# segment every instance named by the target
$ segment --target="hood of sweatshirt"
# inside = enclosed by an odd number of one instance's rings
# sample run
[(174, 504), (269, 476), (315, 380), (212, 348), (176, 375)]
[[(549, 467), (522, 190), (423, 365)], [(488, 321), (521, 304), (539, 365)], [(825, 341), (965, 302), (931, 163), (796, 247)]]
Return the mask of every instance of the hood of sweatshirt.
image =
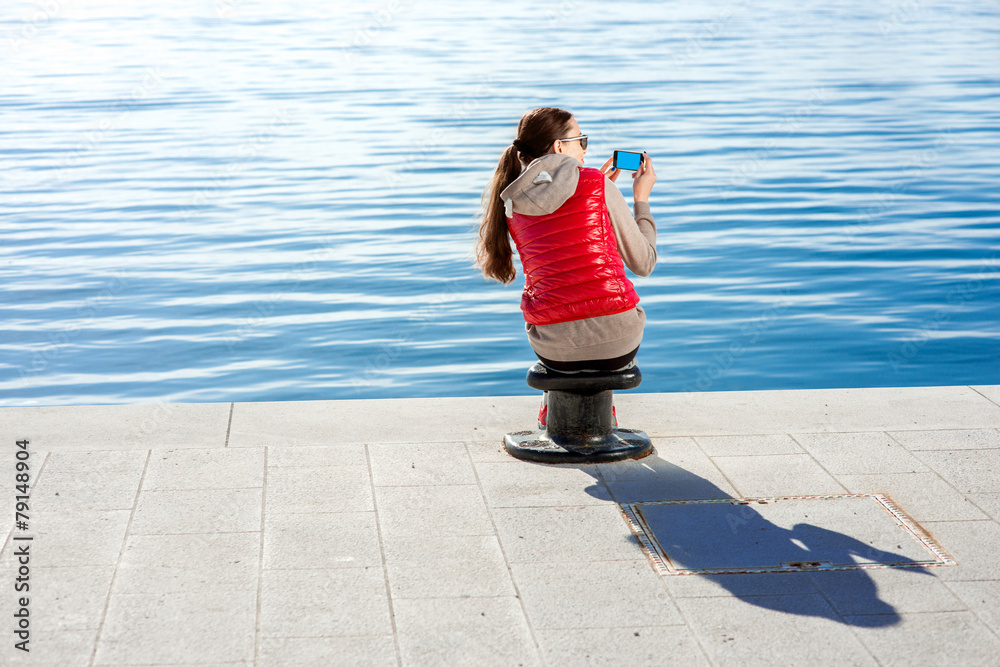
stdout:
[(579, 169), (583, 166), (580, 161), (566, 154), (547, 154), (532, 161), (520, 175), (500, 193), (508, 218), (515, 213), (534, 216), (550, 214), (559, 208), (576, 190), (579, 179)]

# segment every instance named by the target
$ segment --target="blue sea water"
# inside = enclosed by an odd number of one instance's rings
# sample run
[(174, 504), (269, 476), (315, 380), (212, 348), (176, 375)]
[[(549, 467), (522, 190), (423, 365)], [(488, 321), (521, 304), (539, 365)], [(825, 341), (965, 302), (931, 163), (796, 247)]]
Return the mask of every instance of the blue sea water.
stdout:
[(253, 0), (93, 1), (4, 2), (0, 15), (0, 405), (43, 405), (187, 401), (240, 401), (525, 394), (524, 372), (534, 358), (524, 338), (518, 287), (486, 282), (471, 264), (480, 196), (522, 113), (538, 105), (570, 108), (590, 140), (586, 164), (597, 167), (616, 149), (648, 150), (659, 178), (650, 203), (658, 226), (659, 263), (652, 276), (634, 280), (649, 318), (639, 358), (646, 392), (1000, 383), (1000, 9), (992, 1), (842, 1), (598, 2), (594, 0), (282, 3)]

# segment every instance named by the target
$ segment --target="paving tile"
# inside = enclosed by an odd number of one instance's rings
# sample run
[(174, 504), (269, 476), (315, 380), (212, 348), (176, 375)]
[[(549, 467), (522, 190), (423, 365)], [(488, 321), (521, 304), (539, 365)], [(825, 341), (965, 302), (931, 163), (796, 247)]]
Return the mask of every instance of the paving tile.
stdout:
[(871, 432), (869, 433), (794, 433), (793, 437), (830, 472), (835, 475), (845, 474), (898, 473), (925, 472), (929, 469), (917, 458), (887, 434)]
[(278, 570), (264, 570), (261, 594), (260, 629), (261, 637), (383, 637), (393, 632), (383, 570), (379, 566), (336, 569)]
[(400, 536), (384, 535), (383, 548), (387, 562), (417, 561), (438, 559), (449, 560), (472, 560), (478, 554), (492, 551), (499, 539), (496, 535), (442, 535), (429, 532), (421, 535), (408, 535)]
[(628, 628), (639, 625), (684, 625), (684, 620), (661, 582), (661, 577), (644, 561), (591, 561), (587, 562), (535, 563), (514, 563), (511, 568), (531, 624), (535, 628)]
[(665, 438), (654, 440), (655, 453), (641, 459), (604, 464), (597, 467), (600, 477), (609, 488), (615, 500), (620, 503), (661, 500), (675, 500), (724, 498), (735, 496), (736, 492), (718, 469), (691, 438)]
[(263, 567), (273, 569), (320, 569), (381, 567), (381, 554), (374, 512), (337, 513), (293, 514), (268, 514), (265, 520)]
[(907, 667), (914, 665), (995, 665), (1000, 648), (1000, 640), (970, 612), (941, 612), (903, 615), (898, 624), (890, 627), (858, 627), (857, 635), (879, 661), (881, 665)]
[(681, 626), (658, 626), (637, 625), (627, 628), (602, 628), (535, 630), (545, 660), (549, 665), (623, 666), (672, 664), (690, 666), (709, 664), (689, 628)]
[(450, 485), (476, 484), (475, 474), (464, 443), (431, 442), (416, 444), (377, 444), (369, 446), (373, 478), (375, 486)]
[(643, 429), (650, 437), (855, 432), (948, 429), (1000, 428), (1000, 401), (993, 402), (968, 386), (947, 387), (866, 388), (776, 391), (660, 393), (616, 393), (616, 404), (623, 413), (642, 415), (631, 427)]
[(359, 512), (374, 511), (370, 476), (367, 467), (361, 466), (328, 467), (311, 468), (293, 467), (280, 467), (268, 468), (266, 499), (266, 511), (286, 514), (328, 512)]
[(71, 474), (93, 472), (123, 472), (136, 471), (141, 473), (145, 465), (148, 452), (144, 450), (106, 450), (104, 451), (59, 451), (49, 456), (45, 464), (44, 474)]
[(974, 430), (949, 430), (889, 432), (891, 436), (910, 451), (968, 449), (995, 449), (1000, 448), (1000, 432), (995, 429), (978, 429)]
[(427, 665), (435, 667), (440, 665), (477, 667), (522, 665), (526, 667), (542, 664), (518, 599), (514, 597), (475, 597), (471, 598), (421, 598), (394, 600), (394, 610), (403, 665), (416, 667)]
[(512, 596), (516, 594), (508, 568), (496, 537), (490, 536), (469, 536), (451, 538), (452, 551), (438, 554), (418, 553), (401, 553), (397, 550), (387, 551), (387, 569), (393, 599), (424, 597), (465, 597)]
[(31, 450), (50, 450), (56, 452), (79, 450), (144, 450), (152, 448), (193, 447), (224, 447), (231, 403), (162, 403), (156, 404), (47, 407), (6, 407), (0, 410), (0, 432), (17, 432), (29, 439)]
[(529, 396), (454, 398), (422, 398), (254, 403), (237, 403), (234, 407), (229, 447), (285, 445), (329, 445), (345, 443), (494, 442), (501, 442), (505, 433), (534, 426), (540, 395)]
[[(120, 554), (129, 520), (130, 510), (80, 510), (71, 512), (61, 511), (32, 512), (30, 525), (32, 531), (18, 535), (35, 537), (30, 543), (31, 567), (65, 567), (116, 564)], [(15, 547), (24, 543), (10, 539), (4, 548), (0, 560), (0, 567), (9, 567)]]
[(260, 530), (262, 488), (244, 489), (162, 490), (141, 491), (136, 507), (130, 532), (134, 534), (203, 533), (226, 532), (251, 532)]
[(988, 517), (967, 498), (953, 488), (933, 472), (921, 473), (874, 474), (866, 475), (838, 475), (838, 480), (853, 494), (882, 494), (887, 496), (901, 509), (916, 521), (978, 520)]
[(743, 598), (679, 598), (677, 602), (713, 664), (734, 665), (812, 664), (831, 665), (878, 665), (852, 631), (821, 596), (803, 595), (783, 596), (754, 596)]
[(115, 594), (147, 594), (196, 592), (202, 590), (242, 590), (256, 587), (260, 548), (260, 532), (221, 533), (150, 535), (129, 535), (115, 577)]
[(475, 465), (487, 504), (491, 507), (578, 506), (585, 505), (608, 505), (612, 500), (606, 487), (598, 478), (595, 465), (549, 465), (513, 460), (505, 463), (480, 462)]
[(44, 632), (44, 640), (40, 640), (37, 635), (33, 635), (28, 645), (30, 651), (26, 653), (13, 648), (13, 644), (4, 646), (2, 655), (5, 667), (90, 667), (90, 655), (97, 640), (98, 629), (94, 629), (74, 631), (46, 628)]
[(509, 562), (567, 562), (621, 560), (635, 560), (646, 562), (646, 556), (617, 507), (608, 505), (589, 507), (557, 507), (499, 508), (492, 510), (498, 533)]
[(69, 473), (51, 473), (46, 470), (39, 478), (31, 493), (30, 507), (34, 511), (62, 511), (132, 509), (136, 501), (141, 477), (141, 470), (121, 471), (85, 471)]
[(714, 460), (736, 490), (738, 497), (765, 497), (807, 495), (842, 494), (846, 490), (810, 456), (806, 454), (785, 454), (730, 457), (715, 457)]
[(260, 640), (258, 667), (395, 667), (397, 663), (395, 641), (392, 635), (381, 636), (345, 637), (264, 637)]
[(695, 439), (704, 452), (711, 457), (726, 456), (773, 455), (784, 454), (800, 454), (804, 451), (793, 438), (786, 434), (770, 434), (764, 435), (706, 436), (700, 436)]
[(256, 613), (256, 588), (246, 590), (208, 591), (146, 595), (112, 595), (96, 651), (95, 665), (128, 664), (164, 664), (189, 662), (194, 656), (198, 662), (252, 662), (254, 651), (254, 633)]
[(957, 566), (934, 568), (935, 575), (944, 581), (995, 580), (1000, 579), (1000, 561), (996, 558), (1000, 550), (1000, 524), (994, 521), (962, 521), (924, 522), (920, 525), (958, 562)]
[(817, 572), (809, 574), (818, 588), (822, 590), (828, 600), (841, 615), (848, 616), (879, 614), (894, 614), (954, 611), (965, 611), (966, 607), (936, 575), (939, 568), (929, 567), (922, 570), (904, 568), (849, 571)]
[(966, 497), (995, 520), (1000, 521), (1000, 493), (984, 493), (980, 494), (967, 494)]
[(1000, 581), (956, 581), (948, 582), (947, 585), (951, 590), (966, 606), (969, 610), (976, 614), (983, 623), (995, 631), (1000, 631), (1000, 607), (997, 603), (1000, 598)]
[(324, 467), (363, 466), (367, 467), (368, 463), (366, 450), (364, 445), (359, 443), (327, 446), (294, 446), (279, 444), (269, 446), (267, 454), (267, 466), (272, 467)]
[[(15, 613), (20, 607), (19, 600), (23, 597), (28, 599), (29, 621), (34, 629), (32, 642), (29, 646), (35, 647), (48, 642), (49, 632), (81, 631), (98, 629), (111, 586), (114, 565), (67, 567), (34, 567), (32, 562), (27, 580), (16, 583), (29, 585), (29, 590), (15, 591), (15, 585), (18, 574), (16, 567), (13, 563), (0, 569), (0, 579), (9, 583), (4, 586), (4, 595), (0, 596), (0, 615), (4, 619), (13, 619)], [(16, 653), (11, 650), (13, 639), (8, 643), (6, 638), (0, 650), (0, 659)], [(14, 622), (10, 622), (9, 637), (13, 638)]]
[(210, 449), (190, 449), (156, 450), (151, 452), (143, 483), (143, 490), (252, 488), (263, 486), (264, 452), (262, 448), (245, 449), (214, 448)]
[(916, 454), (921, 460), (962, 493), (1000, 493), (1000, 449), (984, 449), (982, 450), (933, 451), (923, 451)]
[(376, 487), (380, 525), (384, 539), (431, 535), (494, 535), (494, 528), (478, 485), (438, 485), (424, 486)]

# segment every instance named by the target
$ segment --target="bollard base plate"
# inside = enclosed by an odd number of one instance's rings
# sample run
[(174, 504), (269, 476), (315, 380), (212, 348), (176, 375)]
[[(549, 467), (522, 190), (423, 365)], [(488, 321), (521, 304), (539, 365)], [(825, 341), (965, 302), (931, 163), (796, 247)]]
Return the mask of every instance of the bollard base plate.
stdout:
[(596, 441), (588, 439), (587, 443), (578, 445), (560, 444), (552, 440), (544, 430), (518, 432), (506, 434), (504, 440), (505, 447), (508, 453), (518, 459), (549, 464), (572, 463), (599, 463), (641, 458), (652, 453), (652, 444), (645, 432), (631, 429), (617, 429)]

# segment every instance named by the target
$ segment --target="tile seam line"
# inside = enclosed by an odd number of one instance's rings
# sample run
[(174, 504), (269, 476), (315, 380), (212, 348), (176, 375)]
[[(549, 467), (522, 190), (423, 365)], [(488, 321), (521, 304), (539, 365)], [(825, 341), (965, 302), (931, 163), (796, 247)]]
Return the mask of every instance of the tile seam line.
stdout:
[(228, 418), (227, 427), (224, 444), (224, 448), (229, 448), (229, 443), (234, 410), (235, 402), (231, 402), (230, 407)]
[(489, 502), (484, 489), (469, 447), (471, 443), (466, 442), (463, 447), (468, 458), (479, 493), (493, 529), (493, 534), (501, 553), (511, 584), (530, 635), (537, 658), (540, 664), (545, 666), (548, 662), (540, 644), (534, 625), (530, 618), (522, 595), (513, 572), (512, 564), (506, 550), (498, 529), (492, 507)]
[[(716, 462), (715, 457), (709, 455), (697, 438), (692, 436), (691, 438), (698, 450), (710, 463), (730, 486), (737, 495), (736, 497), (740, 498), (745, 497), (743, 493), (735, 483)], [(801, 446), (796, 440), (795, 444), (801, 448)], [(720, 491), (727, 492), (721, 488)]]
[(960, 432), (977, 431), (994, 431), (1000, 429), (1000, 427), (984, 426), (986, 427), (954, 427), (932, 428), (908, 429), (901, 431), (894, 429), (889, 429), (885, 432), (910, 432), (914, 431), (923, 432), (945, 432), (956, 431)]
[(439, 488), (462, 487), (475, 487), (475, 484), (465, 483), (459, 484), (406, 484), (392, 485), (388, 484), (376, 485), (372, 488), (386, 489), (399, 488)]
[[(261, 619), (264, 564), (264, 555), (266, 520), (266, 508), (268, 467), (267, 462), (269, 449), (266, 445), (263, 449), (263, 466), (261, 492), (261, 516), (259, 532), (257, 582), (254, 635), (253, 654), (253, 666), (257, 666), (260, 660), (259, 656), (261, 639)], [(230, 424), (232, 415), (232, 407), (230, 413)], [(228, 444), (228, 429), (227, 431), (227, 446)]]
[[(834, 480), (836, 484), (842, 488), (846, 494), (852, 494), (852, 492), (842, 483), (840, 479), (825, 466), (819, 460), (802, 442), (795, 438), (795, 434), (789, 433), (787, 435), (824, 471), (830, 478)], [(885, 433), (885, 431), (875, 431), (878, 433)]]
[(1000, 407), (1000, 403), (998, 403), (978, 390), (975, 386), (969, 385), (967, 387), (977, 394), (981, 396), (991, 403), (999, 407)]
[(583, 505), (494, 505), (492, 509), (505, 510), (537, 510), (560, 509), (587, 509), (610, 508), (616, 508), (617, 504), (609, 500), (600, 504), (596, 503)]
[[(759, 437), (789, 435), (788, 431), (776, 431), (749, 433), (735, 431), (688, 432), (657, 435), (647, 431), (647, 435), (654, 441), (654, 447), (656, 440), (664, 440), (686, 438), (694, 439), (703, 438), (732, 438)], [(885, 431), (890, 430), (898, 432), (935, 430), (926, 428), (914, 429), (907, 429), (894, 426), (890, 429), (886, 429), (879, 426), (873, 427), (862, 427), (852, 430), (833, 431), (799, 430), (794, 432), (809, 435), (818, 435), (859, 434)], [(950, 428), (938, 429), (943, 431), (952, 430), (991, 430), (995, 427), (962, 428)]]
[[(967, 608), (965, 609), (960, 609), (920, 611), (895, 612), (895, 615), (901, 616), (915, 616), (926, 615), (949, 614), (976, 614)], [(880, 616), (894, 615), (890, 613), (874, 614), (853, 613), (855, 614), (844, 614), (844, 616), (849, 617)], [(956, 598), (960, 603), (962, 600), (956, 596)]]
[[(252, 531), (214, 531), (184, 532), (159, 532), (161, 531), (146, 533), (130, 533), (130, 535), (134, 535), (148, 537), (153, 537), (163, 535), (212, 535), (233, 535), (258, 533), (259, 531), (254, 530)], [(102, 511), (125, 511), (123, 510), (99, 510)], [(65, 566), (69, 568), (74, 566)]]
[[(907, 449), (910, 453), (923, 452), (930, 452), (934, 453), (947, 452), (965, 452), (988, 451), (992, 451), (1000, 449), (1000, 447), (980, 447), (976, 448), (954, 448), (932, 449)], [(900, 443), (900, 446), (907, 447), (901, 443)]]
[[(948, 487), (957, 493), (964, 500), (981, 512), (987, 519), (984, 520), (991, 520), (992, 515), (976, 502), (967, 496), (971, 495), (959, 489), (946, 477), (929, 463), (920, 456), (920, 452), (929, 452), (934, 453), (938, 452), (963, 451), (993, 451), (990, 450), (909, 450), (901, 443), (898, 444), (911, 454), (915, 458)], [(959, 521), (980, 521), (984, 519), (965, 519)], [(893, 440), (898, 442), (889, 432), (885, 433)]]
[(808, 452), (802, 451), (801, 452), (781, 453), (742, 454), (728, 454), (714, 455), (708, 458), (714, 459), (719, 458), (725, 459), (726, 458), (744, 458), (767, 457), (788, 457), (808, 455)]
[(367, 467), (368, 478), (372, 502), (372, 511), (375, 520), (376, 534), (379, 545), (380, 557), (387, 604), (392, 633), (397, 667), (403, 667), (403, 660), (393, 602), (392, 590), (389, 575), (381, 524), (381, 519), (378, 509), (378, 502), (374, 477), (370, 445), (363, 444)]
[(933, 432), (972, 431), (984, 431), (997, 430), (993, 427), (968, 427), (962, 428), (950, 427), (935, 429), (926, 428), (902, 429), (894, 428), (868, 428), (861, 430), (829, 431), (797, 430), (785, 434), (788, 435), (820, 436), (835, 435), (855, 435), (860, 434), (883, 433), (887, 434), (894, 433)]
[(120, 547), (118, 557), (116, 561), (104, 606), (103, 607), (88, 665), (94, 667), (97, 653), (105, 626), (107, 615), (121, 563), (126, 545), (131, 534), (131, 528), (140, 496), (142, 492), (142, 487), (145, 480), (152, 451), (147, 449), (143, 467), (133, 504)]
[[(49, 449), (39, 453), (44, 454), (41, 466), (39, 466), (37, 475), (31, 480), (29, 492), (29, 502), (33, 504), (31, 499), (31, 495), (36, 489), (39, 480), (50, 458), (51, 452)], [(15, 522), (12, 522), (2, 542), (0, 542), (0, 553), (3, 553), (7, 548), (15, 533)]]
[[(262, 489), (263, 485), (255, 486), (216, 487), (208, 486), (177, 487), (155, 488), (144, 489), (146, 493), (166, 492), (182, 492), (205, 491), (226, 491)], [(253, 532), (251, 531), (236, 531), (239, 532)]]

